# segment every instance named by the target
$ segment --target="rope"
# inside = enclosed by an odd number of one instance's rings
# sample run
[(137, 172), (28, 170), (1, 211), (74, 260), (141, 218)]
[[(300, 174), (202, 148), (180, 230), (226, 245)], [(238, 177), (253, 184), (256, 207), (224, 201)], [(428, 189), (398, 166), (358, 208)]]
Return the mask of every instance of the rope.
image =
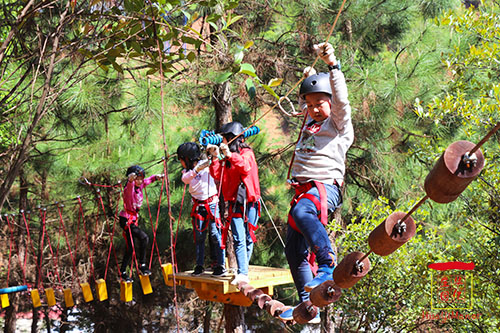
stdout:
[[(120, 272), (120, 267), (114, 246), (113, 239), (114, 241), (114, 236), (116, 229), (116, 222), (118, 219), (118, 214), (119, 204), (120, 200), (118, 199), (116, 202), (115, 214), (113, 220), (113, 226), (111, 230), (110, 242), (110, 246), (108, 251), (108, 255), (106, 263), (104, 278), (104, 280), (106, 280), (108, 271), (111, 252), (112, 250), (115, 260), (115, 262), (117, 266), (117, 271)], [(121, 193), (123, 190), (121, 183), (120, 184), (120, 192), (117, 193)], [(108, 235), (110, 232), (110, 227), (108, 223)], [(102, 203), (102, 199), (101, 197), (101, 201)]]
[(285, 244), (274, 222), (268, 210), (266, 205), (265, 204), (263, 199), (261, 197), (260, 200), (266, 211), (270, 219), (277, 234), (283, 246), (283, 248), (285, 248)]
[[(132, 248), (132, 259), (136, 266), (137, 273), (139, 274), (139, 266), (137, 260), (135, 248), (133, 238), (133, 236), (131, 232), (131, 228), (129, 225), (128, 229), (129, 233), (130, 241)], [(130, 277), (132, 277), (132, 268), (130, 272)]]
[(178, 234), (180, 223), (181, 225), (181, 218), (182, 212), (185, 196), (187, 185), (186, 183), (184, 186), (183, 193), (181, 201), (181, 205), (180, 208), (178, 221), (176, 230), (174, 243), (173, 247), (173, 251), (175, 266), (172, 266), (175, 268), (175, 272), (177, 272), (177, 261), (175, 249), (177, 241)]
[[(146, 191), (146, 199), (148, 207), (149, 216), (150, 216), (151, 225), (153, 232), (153, 241), (149, 265), (149, 269), (151, 270), (153, 255), (153, 248), (156, 247), (158, 259), (159, 260), (160, 268), (162, 265), (161, 258), (158, 245), (156, 240), (157, 232), (158, 225), (160, 212), (163, 189), (165, 183), (165, 179), (163, 177), (158, 202), (157, 214), (154, 228), (153, 226), (149, 203), (147, 193)], [(164, 163), (166, 163), (165, 159), (164, 161), (163, 159)]]

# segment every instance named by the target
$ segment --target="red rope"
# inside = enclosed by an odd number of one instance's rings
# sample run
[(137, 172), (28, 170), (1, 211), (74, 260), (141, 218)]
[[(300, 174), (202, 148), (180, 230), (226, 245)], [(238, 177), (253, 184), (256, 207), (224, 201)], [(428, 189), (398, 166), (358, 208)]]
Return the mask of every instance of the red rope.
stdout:
[(153, 224), (147, 192), (145, 187), (144, 189), (145, 191), (147, 205), (151, 224), (151, 226), (153, 233), (153, 242), (150, 256), (149, 269), (151, 270), (152, 265), (153, 253), (153, 249), (156, 248), (158, 258), (160, 266), (162, 265), (161, 258), (158, 246), (156, 239), (158, 224), (161, 205), (161, 201), (163, 189), (165, 182), (164, 178), (162, 178), (162, 182), (158, 203), (156, 221), (154, 227)]
[[(131, 227), (129, 226), (128, 228), (130, 240), (132, 248), (132, 259), (136, 266), (137, 273), (139, 274), (139, 266), (137, 260), (135, 248), (133, 238), (131, 231)], [(132, 276), (132, 270), (131, 268), (130, 276)]]
[[(108, 255), (106, 265), (104, 277), (104, 280), (106, 280), (109, 266), (109, 262), (111, 253), (111, 249), (113, 251), (118, 272), (120, 272), (120, 268), (117, 257), (113, 242), (115, 232), (116, 228), (116, 222), (118, 219), (118, 210), (120, 200), (118, 198), (115, 211), (115, 215), (113, 221), (113, 225), (110, 240), (110, 246), (108, 251)], [(120, 183), (121, 191), (122, 189), (121, 185)], [(109, 227), (108, 229), (108, 234), (109, 232)]]
[(58, 211), (60, 219), (60, 224), (62, 227), (64, 234), (66, 242), (70, 255), (71, 261), (72, 259), (73, 273), (73, 283), (76, 275), (77, 284), (78, 282), (79, 284), (79, 280), (76, 267), (75, 260), (70, 246), (68, 237), (65, 226), (63, 221), (62, 212), (62, 207), (58, 206)]
[[(187, 185), (186, 183), (184, 186), (183, 194), (182, 196), (180, 209), (178, 221), (175, 235), (175, 239), (173, 245), (173, 251), (174, 261), (176, 265), (177, 263), (177, 261), (175, 249), (177, 241), (178, 234), (179, 228), (181, 221), (181, 217), (183, 206), (185, 196)], [(177, 266), (175, 266), (176, 271), (177, 273)]]
[(86, 242), (90, 260), (91, 268), (91, 273), (95, 281), (94, 269), (93, 258), (93, 252), (90, 247), (90, 242), (89, 244), (87, 229), (85, 223), (85, 219), (82, 204), (80, 197), (78, 197), (79, 210), (82, 218), (82, 224), (84, 229), (85, 237)]

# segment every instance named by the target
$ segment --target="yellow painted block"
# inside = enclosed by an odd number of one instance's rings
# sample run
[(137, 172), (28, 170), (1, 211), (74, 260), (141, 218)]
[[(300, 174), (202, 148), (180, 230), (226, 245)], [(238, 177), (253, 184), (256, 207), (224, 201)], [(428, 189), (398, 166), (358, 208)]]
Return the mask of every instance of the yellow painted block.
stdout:
[(96, 287), (99, 301), (103, 301), (108, 299), (108, 295), (107, 290), (106, 283), (104, 279), (98, 279), (96, 282)]
[(48, 306), (51, 307), (55, 305), (56, 303), (55, 294), (53, 288), (46, 288), (45, 291), (47, 302)]
[(1, 303), (1, 307), (4, 308), (9, 307), (10, 305), (8, 294), (2, 294), (0, 295)]
[(34, 289), (32, 290), (31, 291), (31, 296), (34, 308), (37, 308), (41, 306), (41, 302), (39, 293), (38, 289)]
[(140, 280), (141, 285), (143, 292), (144, 295), (151, 294), (152, 292), (152, 287), (150, 281), (149, 275), (145, 275), (139, 274)]
[(93, 296), (89, 283), (81, 283), (80, 285), (81, 287), (84, 299), (86, 303), (93, 301)]
[(65, 303), (67, 308), (73, 307), (74, 305), (74, 301), (72, 296), (72, 292), (71, 289), (67, 288), (68, 289), (64, 289), (64, 297)]
[(163, 264), (161, 265), (164, 281), (167, 286), (173, 286), (173, 281), (171, 280), (169, 280), (169, 275), (171, 275), (173, 273), (172, 264), (170, 263), (166, 264)]
[(132, 301), (133, 294), (132, 293), (132, 282), (128, 282), (122, 281), (120, 283), (120, 297), (121, 301), (125, 302), (129, 302)]

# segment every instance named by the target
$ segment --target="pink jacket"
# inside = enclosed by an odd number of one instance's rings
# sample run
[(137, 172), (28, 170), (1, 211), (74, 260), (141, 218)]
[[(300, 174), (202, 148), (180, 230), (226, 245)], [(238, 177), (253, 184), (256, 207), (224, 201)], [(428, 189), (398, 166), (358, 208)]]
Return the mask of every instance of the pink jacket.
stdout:
[(143, 201), (143, 194), (142, 190), (147, 186), (158, 179), (156, 175), (153, 175), (144, 179), (143, 183), (139, 187), (135, 186), (135, 181), (128, 181), (125, 187), (123, 194), (123, 199), (124, 209), (120, 212), (119, 216), (129, 219), (130, 215), (137, 215), (128, 213), (133, 212), (137, 213), (140, 209), (142, 205)]

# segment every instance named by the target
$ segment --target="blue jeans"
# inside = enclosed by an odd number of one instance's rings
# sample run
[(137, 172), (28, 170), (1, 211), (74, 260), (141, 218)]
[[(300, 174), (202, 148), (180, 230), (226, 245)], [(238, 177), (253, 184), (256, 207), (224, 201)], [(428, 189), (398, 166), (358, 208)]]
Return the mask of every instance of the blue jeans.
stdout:
[[(301, 232), (298, 232), (289, 225), (287, 231), (285, 251), (287, 259), (296, 288), (301, 302), (309, 299), (309, 293), (305, 292), (304, 285), (313, 279), (313, 275), (310, 268), (307, 258), (309, 253), (308, 249), (315, 253), (318, 265), (332, 265), (332, 255), (335, 256), (326, 230), (318, 217), (318, 211), (314, 203), (307, 198), (303, 198), (289, 211), (294, 220), (297, 227)], [(325, 184), (329, 212), (339, 206), (341, 202), (341, 196), (338, 186)], [(320, 200), (317, 187), (312, 187), (308, 192)]]
[[(209, 234), (209, 240), (216, 254), (217, 265), (224, 267), (225, 263), (225, 250), (221, 249), (222, 242), (221, 241), (221, 230), (217, 228), (215, 220), (209, 217), (208, 213), (204, 206), (198, 206), (198, 212), (205, 220), (201, 221), (195, 217), (193, 222), (196, 227), (194, 231), (195, 235), (196, 266), (204, 266), (205, 248), (205, 242), (207, 231)], [(219, 217), (219, 209), (217, 203), (213, 203), (209, 205), (209, 207), (214, 217)]]
[[(231, 221), (231, 228), (233, 236), (233, 241), (235, 254), (238, 267), (238, 274), (248, 275), (249, 262), (253, 251), (254, 244), (250, 235), (250, 231), (247, 223), (244, 223), (243, 217), (233, 217)], [(233, 213), (239, 213), (243, 216), (247, 216), (247, 221), (256, 227), (259, 218), (258, 213), (258, 203), (256, 202), (246, 204), (245, 212), (243, 212), (243, 205), (237, 204), (235, 208), (233, 208)]]

